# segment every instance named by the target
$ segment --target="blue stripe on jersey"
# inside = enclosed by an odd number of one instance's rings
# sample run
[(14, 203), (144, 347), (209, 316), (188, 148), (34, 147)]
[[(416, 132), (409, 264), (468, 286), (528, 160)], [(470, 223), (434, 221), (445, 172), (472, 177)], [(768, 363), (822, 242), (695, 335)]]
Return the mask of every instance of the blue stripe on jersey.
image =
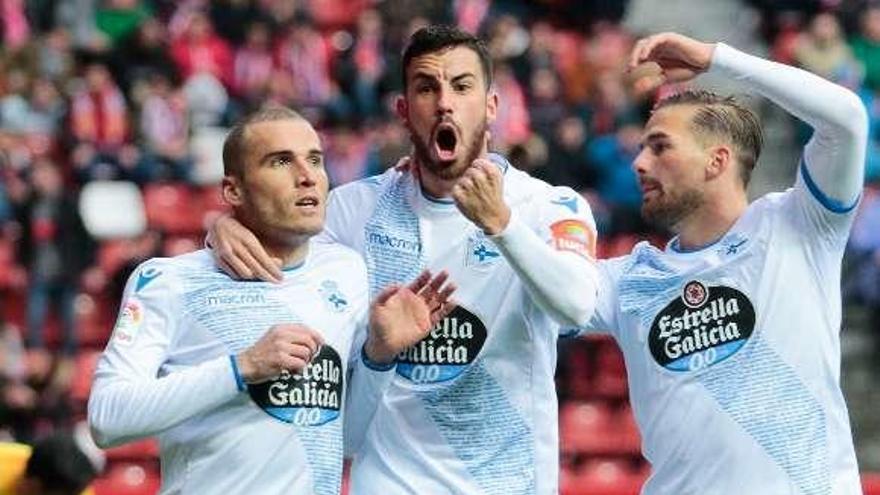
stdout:
[(375, 295), (390, 284), (403, 283), (415, 278), (426, 266), (420, 235), (419, 219), (408, 205), (408, 192), (413, 185), (412, 181), (398, 178), (380, 196), (372, 216), (365, 226), (365, 251), (364, 255), (369, 275), (371, 295)]
[(306, 451), (313, 479), (314, 495), (339, 495), (341, 487), (342, 463), (343, 456), (342, 421), (336, 420), (317, 427), (302, 427), (298, 429), (298, 437)]
[(436, 427), (484, 493), (503, 495), (531, 494), (535, 492), (534, 453), (534, 440), (531, 428), (508, 399), (504, 390), (478, 360), (459, 379), (446, 386), (439, 386), (430, 390), (417, 392)]
[[(274, 284), (258, 282), (241, 283), (217, 272), (201, 273), (195, 270), (179, 270), (185, 288), (184, 299), (185, 313), (209, 331), (233, 353), (237, 353), (251, 346), (272, 326), (279, 322), (298, 323), (303, 321), (284, 301), (283, 288)], [(336, 420), (317, 427), (296, 427), (296, 435), (304, 446), (306, 458), (310, 466), (313, 478), (314, 493), (318, 495), (338, 495), (341, 482), (342, 468), (342, 420)]]
[(820, 204), (831, 212), (840, 214), (847, 213), (854, 209), (857, 205), (859, 201), (859, 197), (850, 205), (844, 204), (843, 202), (829, 197), (824, 193), (814, 181), (811, 176), (805, 160), (802, 158), (800, 167), (802, 177), (807, 188), (814, 197)]
[(618, 296), (621, 310), (628, 313), (638, 314), (643, 327), (649, 329), (655, 316), (670, 300), (674, 299), (681, 290), (685, 277), (661, 260), (661, 254), (657, 249), (645, 244), (639, 244), (633, 250), (629, 267), (625, 268), (618, 285), (619, 292)]
[(759, 335), (726, 365), (713, 366), (697, 377), (724, 411), (754, 439), (806, 495), (831, 494), (831, 473), (829, 463), (825, 412), (795, 372)]

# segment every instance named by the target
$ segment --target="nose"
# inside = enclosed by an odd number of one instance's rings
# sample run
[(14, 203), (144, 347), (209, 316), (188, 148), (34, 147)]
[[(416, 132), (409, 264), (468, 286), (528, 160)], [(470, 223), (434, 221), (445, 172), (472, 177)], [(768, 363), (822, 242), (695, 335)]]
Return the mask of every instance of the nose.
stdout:
[(452, 96), (453, 96), (451, 88), (445, 87), (441, 87), (438, 92), (437, 110), (438, 116), (443, 116), (443, 115), (452, 113), (453, 109), (453, 103)]
[(647, 173), (650, 162), (649, 155), (649, 151), (647, 147), (641, 149), (633, 161), (631, 166), (634, 172), (638, 175), (643, 175)]
[(297, 166), (292, 169), (295, 176), (295, 182), (298, 187), (312, 187), (317, 183), (318, 177), (318, 170), (304, 159), (299, 158), (295, 161)]

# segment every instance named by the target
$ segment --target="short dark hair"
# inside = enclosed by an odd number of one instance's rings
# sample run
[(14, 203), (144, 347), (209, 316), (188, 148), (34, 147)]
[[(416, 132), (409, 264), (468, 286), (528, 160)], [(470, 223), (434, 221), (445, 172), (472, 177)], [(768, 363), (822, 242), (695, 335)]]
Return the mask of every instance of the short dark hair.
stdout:
[(413, 33), (403, 53), (402, 71), (403, 87), (407, 89), (407, 70), (412, 60), (417, 57), (442, 50), (463, 46), (469, 48), (478, 55), (486, 84), (487, 91), (491, 86), (493, 78), (492, 60), (485, 42), (473, 35), (453, 26), (438, 24), (424, 27)]
[(699, 141), (708, 135), (729, 141), (735, 149), (737, 161), (741, 164), (740, 176), (745, 186), (749, 184), (751, 173), (757, 163), (763, 144), (763, 135), (759, 118), (749, 109), (740, 103), (732, 96), (723, 96), (707, 90), (685, 90), (662, 99), (655, 105), (654, 110), (675, 105), (685, 105), (698, 107), (691, 121), (691, 128)]
[(246, 132), (248, 127), (253, 124), (263, 122), (291, 120), (298, 121), (307, 121), (301, 114), (287, 107), (275, 105), (270, 105), (259, 109), (245, 116), (233, 127), (225, 139), (222, 152), (222, 156), (225, 175), (230, 176), (242, 177), (244, 170), (243, 162), (246, 146)]
[(46, 492), (53, 493), (78, 494), (85, 489), (98, 474), (97, 470), (90, 460), (77, 443), (73, 435), (67, 432), (58, 431), (40, 439), (34, 445), (26, 465), (25, 476), (39, 481)]

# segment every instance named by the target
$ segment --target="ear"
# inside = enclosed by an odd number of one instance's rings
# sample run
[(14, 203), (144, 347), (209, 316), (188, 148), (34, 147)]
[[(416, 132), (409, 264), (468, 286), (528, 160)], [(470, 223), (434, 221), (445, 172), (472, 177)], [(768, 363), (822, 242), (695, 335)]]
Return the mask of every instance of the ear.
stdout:
[(232, 207), (238, 207), (243, 203), (244, 197), (243, 199), (244, 193), (240, 181), (237, 177), (227, 175), (223, 177), (221, 185), (221, 191), (224, 201)]
[(497, 115), (498, 102), (499, 100), (498, 95), (494, 88), (489, 90), (487, 97), (486, 117), (487, 121), (490, 125), (495, 122)]
[(395, 108), (398, 118), (407, 126), (409, 125), (408, 114), (408, 103), (403, 95), (398, 95), (395, 101)]
[(732, 149), (724, 145), (719, 145), (710, 149), (709, 161), (705, 169), (705, 177), (707, 181), (715, 179), (723, 175), (734, 166)]

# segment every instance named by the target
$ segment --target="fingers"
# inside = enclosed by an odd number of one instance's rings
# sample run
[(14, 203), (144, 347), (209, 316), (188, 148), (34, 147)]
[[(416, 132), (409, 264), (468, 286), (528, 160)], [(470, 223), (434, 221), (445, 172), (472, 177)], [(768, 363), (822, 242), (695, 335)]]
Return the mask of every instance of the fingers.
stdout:
[(451, 296), (457, 289), (456, 283), (450, 282), (439, 292), (437, 299), (442, 305), (446, 305), (450, 304), (451, 300)]
[(373, 304), (376, 305), (376, 304), (380, 305), (386, 302), (400, 289), (400, 285), (396, 284), (393, 284), (383, 289), (377, 296), (375, 296)]
[(431, 279), (431, 272), (428, 270), (423, 270), (419, 276), (409, 284), (408, 288), (414, 293), (418, 294), (422, 289)]
[(432, 327), (436, 325), (445, 318), (457, 307), (457, 303), (453, 300), (449, 300), (440, 306), (434, 311), (431, 312), (431, 325)]
[(424, 290), (424, 295), (430, 295), (430, 297), (436, 299), (438, 295), (441, 288), (448, 279), (449, 275), (444, 269), (439, 274), (432, 278), (426, 286)]

